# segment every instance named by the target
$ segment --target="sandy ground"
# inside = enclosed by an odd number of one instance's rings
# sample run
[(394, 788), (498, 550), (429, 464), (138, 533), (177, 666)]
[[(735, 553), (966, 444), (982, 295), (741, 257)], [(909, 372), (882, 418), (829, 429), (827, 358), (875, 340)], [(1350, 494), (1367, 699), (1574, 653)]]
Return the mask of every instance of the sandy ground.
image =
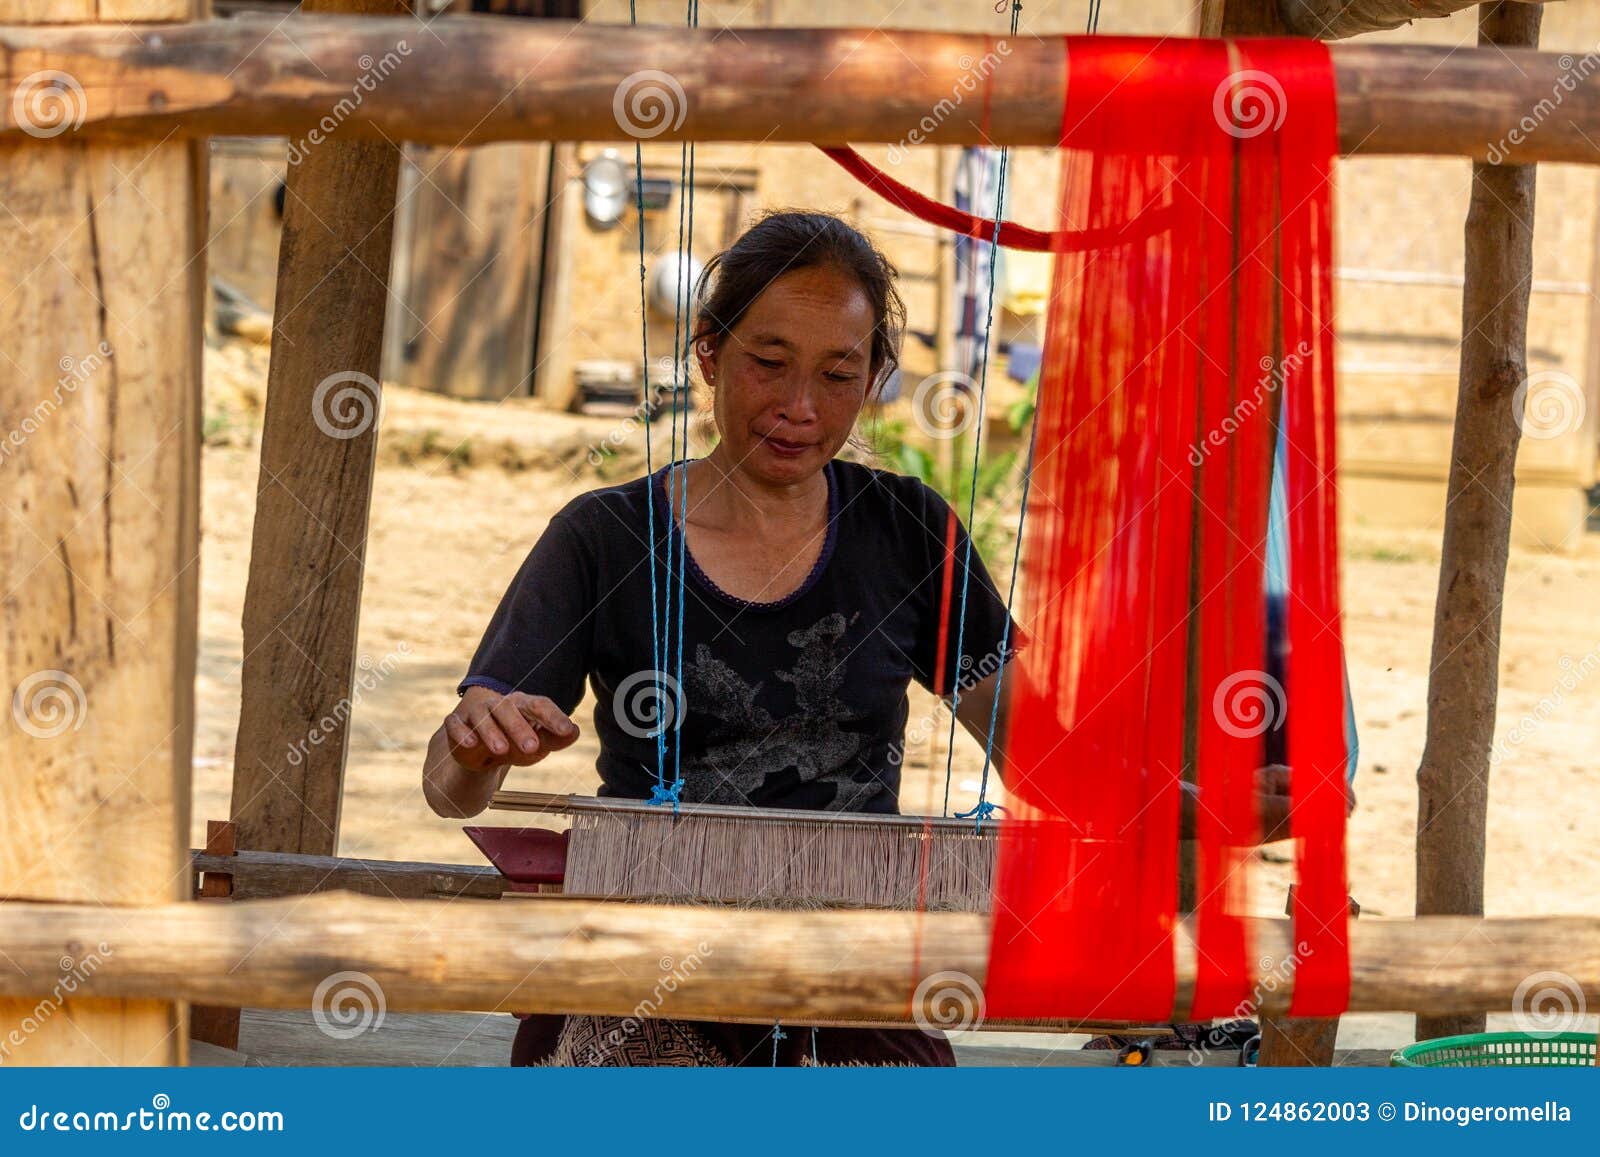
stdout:
[[(422, 753), (506, 584), (554, 510), (572, 496), (605, 481), (585, 460), (585, 449), (617, 431), (639, 443), (623, 418), (580, 418), (549, 413), (528, 402), (489, 407), (395, 389), (388, 396), (375, 489), (359, 652), (392, 673), (355, 705), (340, 846), (343, 855), (477, 863), (477, 854), (455, 823), (432, 816), (418, 789)], [(1492, 915), (1600, 912), (1600, 617), (1594, 609), (1600, 537), (1589, 536), (1572, 556), (1514, 553), (1507, 588), (1498, 733), (1505, 753), (1493, 771), (1486, 907)], [(1353, 894), (1372, 915), (1408, 915), (1412, 907), (1417, 764), (1423, 743), (1432, 613), (1438, 566), (1437, 532), (1380, 533), (1353, 528), (1347, 533), (1344, 581), (1349, 664), (1361, 739), (1357, 810), (1349, 828)], [(264, 374), (264, 351), (234, 345), (208, 353), (208, 447), (204, 464), (203, 605), (193, 839), (202, 844), (205, 819), (226, 817), (240, 685), (241, 625), (256, 472), (250, 411)], [(586, 733), (579, 745), (510, 781), (512, 786), (581, 791), (594, 786), (591, 703), (576, 716)], [(939, 810), (944, 754), (911, 753), (904, 810)], [(1280, 911), (1290, 868), (1269, 850), (1255, 895), (1263, 911)], [(970, 807), (981, 754), (963, 736), (958, 742), (952, 802)], [(913, 704), (913, 720), (934, 708), (924, 695)]]

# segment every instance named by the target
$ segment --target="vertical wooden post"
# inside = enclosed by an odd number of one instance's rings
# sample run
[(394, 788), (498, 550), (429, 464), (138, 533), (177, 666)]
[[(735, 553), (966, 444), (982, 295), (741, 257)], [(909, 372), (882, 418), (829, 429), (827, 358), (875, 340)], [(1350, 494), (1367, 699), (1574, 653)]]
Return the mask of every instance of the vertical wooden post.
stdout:
[[(0, 900), (71, 901), (100, 906), (164, 903), (187, 897), (187, 848), (196, 661), (201, 341), (206, 160), (203, 147), (181, 142), (112, 145), (77, 140), (75, 127), (96, 96), (65, 72), (39, 72), (4, 95), (30, 136), (0, 145), (0, 527), (0, 712)], [(35, 1065), (172, 1065), (186, 1059), (182, 1006), (168, 1001), (93, 999), (93, 977), (105, 949), (86, 943), (63, 956), (58, 986), (42, 1000), (0, 1000), (0, 1063)], [(204, 15), (192, 0), (0, 0), (0, 23), (109, 23), (189, 20)]]
[[(1417, 914), (1482, 915), (1489, 770), (1495, 724), (1502, 603), (1511, 529), (1515, 462), (1522, 428), (1513, 404), (1519, 385), (1526, 380), (1526, 331), (1531, 282), (1535, 194), (1535, 167), (1474, 162), (1471, 199), (1467, 219), (1460, 372), (1430, 668), (1426, 741), (1418, 773)], [(1543, 9), (1537, 4), (1501, 3), (1480, 9), (1479, 44), (1536, 47)], [(1417, 1017), (1419, 1039), (1483, 1030), (1483, 1016)]]
[[(195, 1004), (190, 1007), (190, 1038), (233, 1050), (238, 1048), (240, 1021), (240, 1008)], [(236, 829), (231, 821), (213, 821), (207, 823), (206, 855), (217, 857), (233, 857), (237, 854)], [(223, 872), (203, 872), (199, 884), (199, 897), (203, 900), (227, 900), (233, 893), (233, 876)]]
[[(291, 140), (251, 562), (243, 614), (243, 683), (231, 807), (240, 849), (332, 855), (337, 842), (371, 485), (378, 430), (382, 341), (400, 151), (397, 142), (344, 139), (335, 125), (322, 139)], [(306, 0), (307, 12), (394, 14), (409, 11), (403, 0)], [(402, 39), (393, 53), (369, 67), (374, 84), (403, 83), (409, 46)]]

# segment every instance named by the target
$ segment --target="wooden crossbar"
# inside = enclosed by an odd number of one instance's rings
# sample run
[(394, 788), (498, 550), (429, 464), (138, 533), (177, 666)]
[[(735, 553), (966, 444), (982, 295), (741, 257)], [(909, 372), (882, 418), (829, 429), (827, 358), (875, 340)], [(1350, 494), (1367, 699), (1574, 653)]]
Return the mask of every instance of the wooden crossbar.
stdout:
[[(904, 1021), (918, 983), (941, 973), (962, 974), (981, 988), (986, 972), (989, 921), (976, 913), (784, 912), (622, 904), (549, 898), (527, 903), (380, 899), (334, 892), (286, 899), (113, 908), (70, 904), (0, 904), (0, 997), (44, 996), (59, 982), (62, 955), (97, 946), (97, 966), (86, 985), (92, 997), (174, 999), (254, 1007), (302, 1007), (333, 973), (361, 973), (380, 988), (388, 1008), (632, 1014), (669, 972), (675, 979), (661, 1016), (795, 1021)], [(1365, 919), (1351, 923), (1351, 1011), (1501, 1011), (1513, 1008), (1519, 990), (1535, 973), (1558, 972), (1571, 979), (1571, 1001), (1600, 1007), (1600, 917), (1501, 918), (1429, 917), (1412, 920)], [(1292, 933), (1287, 920), (1250, 921), (1261, 972), (1281, 979), (1258, 987), (1258, 1013), (1284, 1012), (1292, 989)], [(1187, 923), (1174, 944), (1180, 996), (1173, 1016), (1183, 1020), (1196, 967)]]
[[(408, 18), (301, 16), (150, 26), (0, 27), (0, 91), (10, 91), (45, 69), (63, 73), (81, 88), (82, 125), (59, 141), (87, 132), (157, 138), (179, 135), (285, 135), (304, 146), (312, 133), (455, 145), (507, 140), (658, 140), (1052, 146), (1057, 142), (1068, 37), (1024, 38), (877, 29), (669, 29), (472, 17), (434, 19), (425, 32)], [(1346, 154), (1428, 154), (1515, 161), (1600, 162), (1600, 86), (1569, 56), (1525, 50), (1466, 49), (1453, 46), (1344, 44), (1329, 47), (1337, 69), (1341, 146)], [(0, 105), (0, 140), (19, 135), (18, 101)]]

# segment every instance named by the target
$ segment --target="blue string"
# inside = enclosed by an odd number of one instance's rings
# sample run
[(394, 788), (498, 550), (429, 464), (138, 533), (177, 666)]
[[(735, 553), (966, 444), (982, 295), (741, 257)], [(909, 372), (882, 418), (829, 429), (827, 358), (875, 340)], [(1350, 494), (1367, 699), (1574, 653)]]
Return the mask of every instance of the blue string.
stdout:
[(813, 1067), (820, 1067), (817, 1050), (817, 1028), (813, 1025), (810, 1030), (811, 1055), (813, 1063)]
[[(964, 658), (964, 632), (968, 606), (971, 566), (974, 548), (971, 530), (975, 521), (976, 496), (986, 412), (985, 408), (987, 376), (992, 337), (995, 294), (998, 270), (998, 239), (1002, 222), (1009, 155), (1007, 147), (1000, 150), (993, 235), (989, 242), (989, 271), (985, 323), (981, 348), (979, 386), (976, 404), (976, 432), (969, 492), (968, 533), (962, 570), (961, 595), (957, 626), (956, 646), (957, 664), (952, 690), (951, 715), (948, 738), (944, 814), (949, 815), (949, 792), (953, 769), (954, 740), (962, 681), (961, 668)], [(988, 774), (992, 761), (1001, 675), (997, 674), (996, 690), (984, 750), (984, 762), (978, 805), (971, 811), (956, 818), (974, 818), (976, 831), (995, 809), (985, 799)], [(1009, 630), (1011, 600), (1008, 596), (1006, 622), (1000, 651), (1001, 667), (1003, 673)], [(1010, 28), (1012, 36), (1017, 33), (1021, 8), (1020, 0), (1012, 4)], [(1012, 592), (1015, 586), (1015, 566), (1012, 577)], [(1020, 552), (1021, 529), (1019, 525), (1018, 548)], [(1030, 445), (1029, 469), (1033, 458)]]
[(778, 1042), (782, 1040), (787, 1039), (787, 1035), (781, 1029), (781, 1021), (775, 1021), (773, 1033), (772, 1067), (776, 1067), (778, 1062)]
[[(665, 723), (658, 731), (658, 773), (649, 803), (655, 805), (670, 803), (676, 817), (684, 784), (681, 769), (681, 731), (683, 723), (683, 647), (686, 598), (687, 545), (686, 530), (679, 522), (679, 512), (686, 517), (689, 432), (689, 407), (679, 405), (680, 393), (687, 392), (687, 368), (690, 328), (685, 316), (687, 266), (692, 250), (694, 194), (694, 144), (680, 145), (680, 194), (674, 293), (674, 322), (672, 379), (672, 408), (670, 414), (669, 457), (666, 486), (668, 500), (666, 573), (664, 583), (666, 620), (658, 626), (654, 611), (654, 575), (652, 567), (652, 610), (653, 654), (657, 662), (658, 703), (665, 703), (664, 686), (669, 678), (674, 685), (672, 726), (676, 734), (673, 745), (674, 776), (669, 787), (665, 775)], [(660, 661), (663, 651), (671, 664), (673, 647), (672, 601), (673, 545), (678, 544), (677, 631), (675, 672), (669, 675)], [(698, 0), (690, 0), (685, 20), (691, 28), (698, 26)], [(683, 466), (678, 468), (679, 413), (682, 408)], [(655, 650), (655, 634), (660, 632), (661, 648)], [(674, 482), (679, 482), (679, 495), (674, 494)]]
[[(657, 704), (662, 702), (660, 622), (655, 560), (656, 542), (654, 532), (654, 488), (650, 408), (651, 401), (649, 371), (644, 209), (641, 141), (635, 140), (635, 184), (638, 234), (641, 338), (643, 365), (643, 400), (647, 416), (644, 426), (646, 469), (647, 549), (650, 560), (652, 665), (656, 674)], [(664, 790), (665, 736), (663, 727), (656, 732), (656, 793)], [(630, 23), (637, 24), (636, 0), (630, 0)], [(670, 564), (670, 532), (668, 546)]]

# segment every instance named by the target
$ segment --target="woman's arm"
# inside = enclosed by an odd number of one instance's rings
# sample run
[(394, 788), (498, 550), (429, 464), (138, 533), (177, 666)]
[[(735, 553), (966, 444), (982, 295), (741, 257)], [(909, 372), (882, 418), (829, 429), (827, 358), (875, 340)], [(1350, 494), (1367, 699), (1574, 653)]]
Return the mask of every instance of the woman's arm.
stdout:
[[(997, 671), (970, 687), (961, 690), (955, 706), (956, 717), (981, 747), (988, 745), (991, 721), (994, 726), (993, 767), (1004, 780), (1006, 768), (1003, 761), (1007, 723), (1007, 690), (1000, 677), (1002, 671)], [(997, 692), (1002, 698), (999, 711), (994, 710)], [(951, 701), (951, 697), (946, 697), (947, 706)]]
[(434, 813), (449, 818), (466, 818), (482, 813), (503, 782), (511, 766), (533, 766), (552, 752), (569, 747), (578, 737), (579, 727), (548, 698), (519, 692), (503, 695), (487, 687), (471, 686), (431, 738), (424, 764), (423, 793)]

